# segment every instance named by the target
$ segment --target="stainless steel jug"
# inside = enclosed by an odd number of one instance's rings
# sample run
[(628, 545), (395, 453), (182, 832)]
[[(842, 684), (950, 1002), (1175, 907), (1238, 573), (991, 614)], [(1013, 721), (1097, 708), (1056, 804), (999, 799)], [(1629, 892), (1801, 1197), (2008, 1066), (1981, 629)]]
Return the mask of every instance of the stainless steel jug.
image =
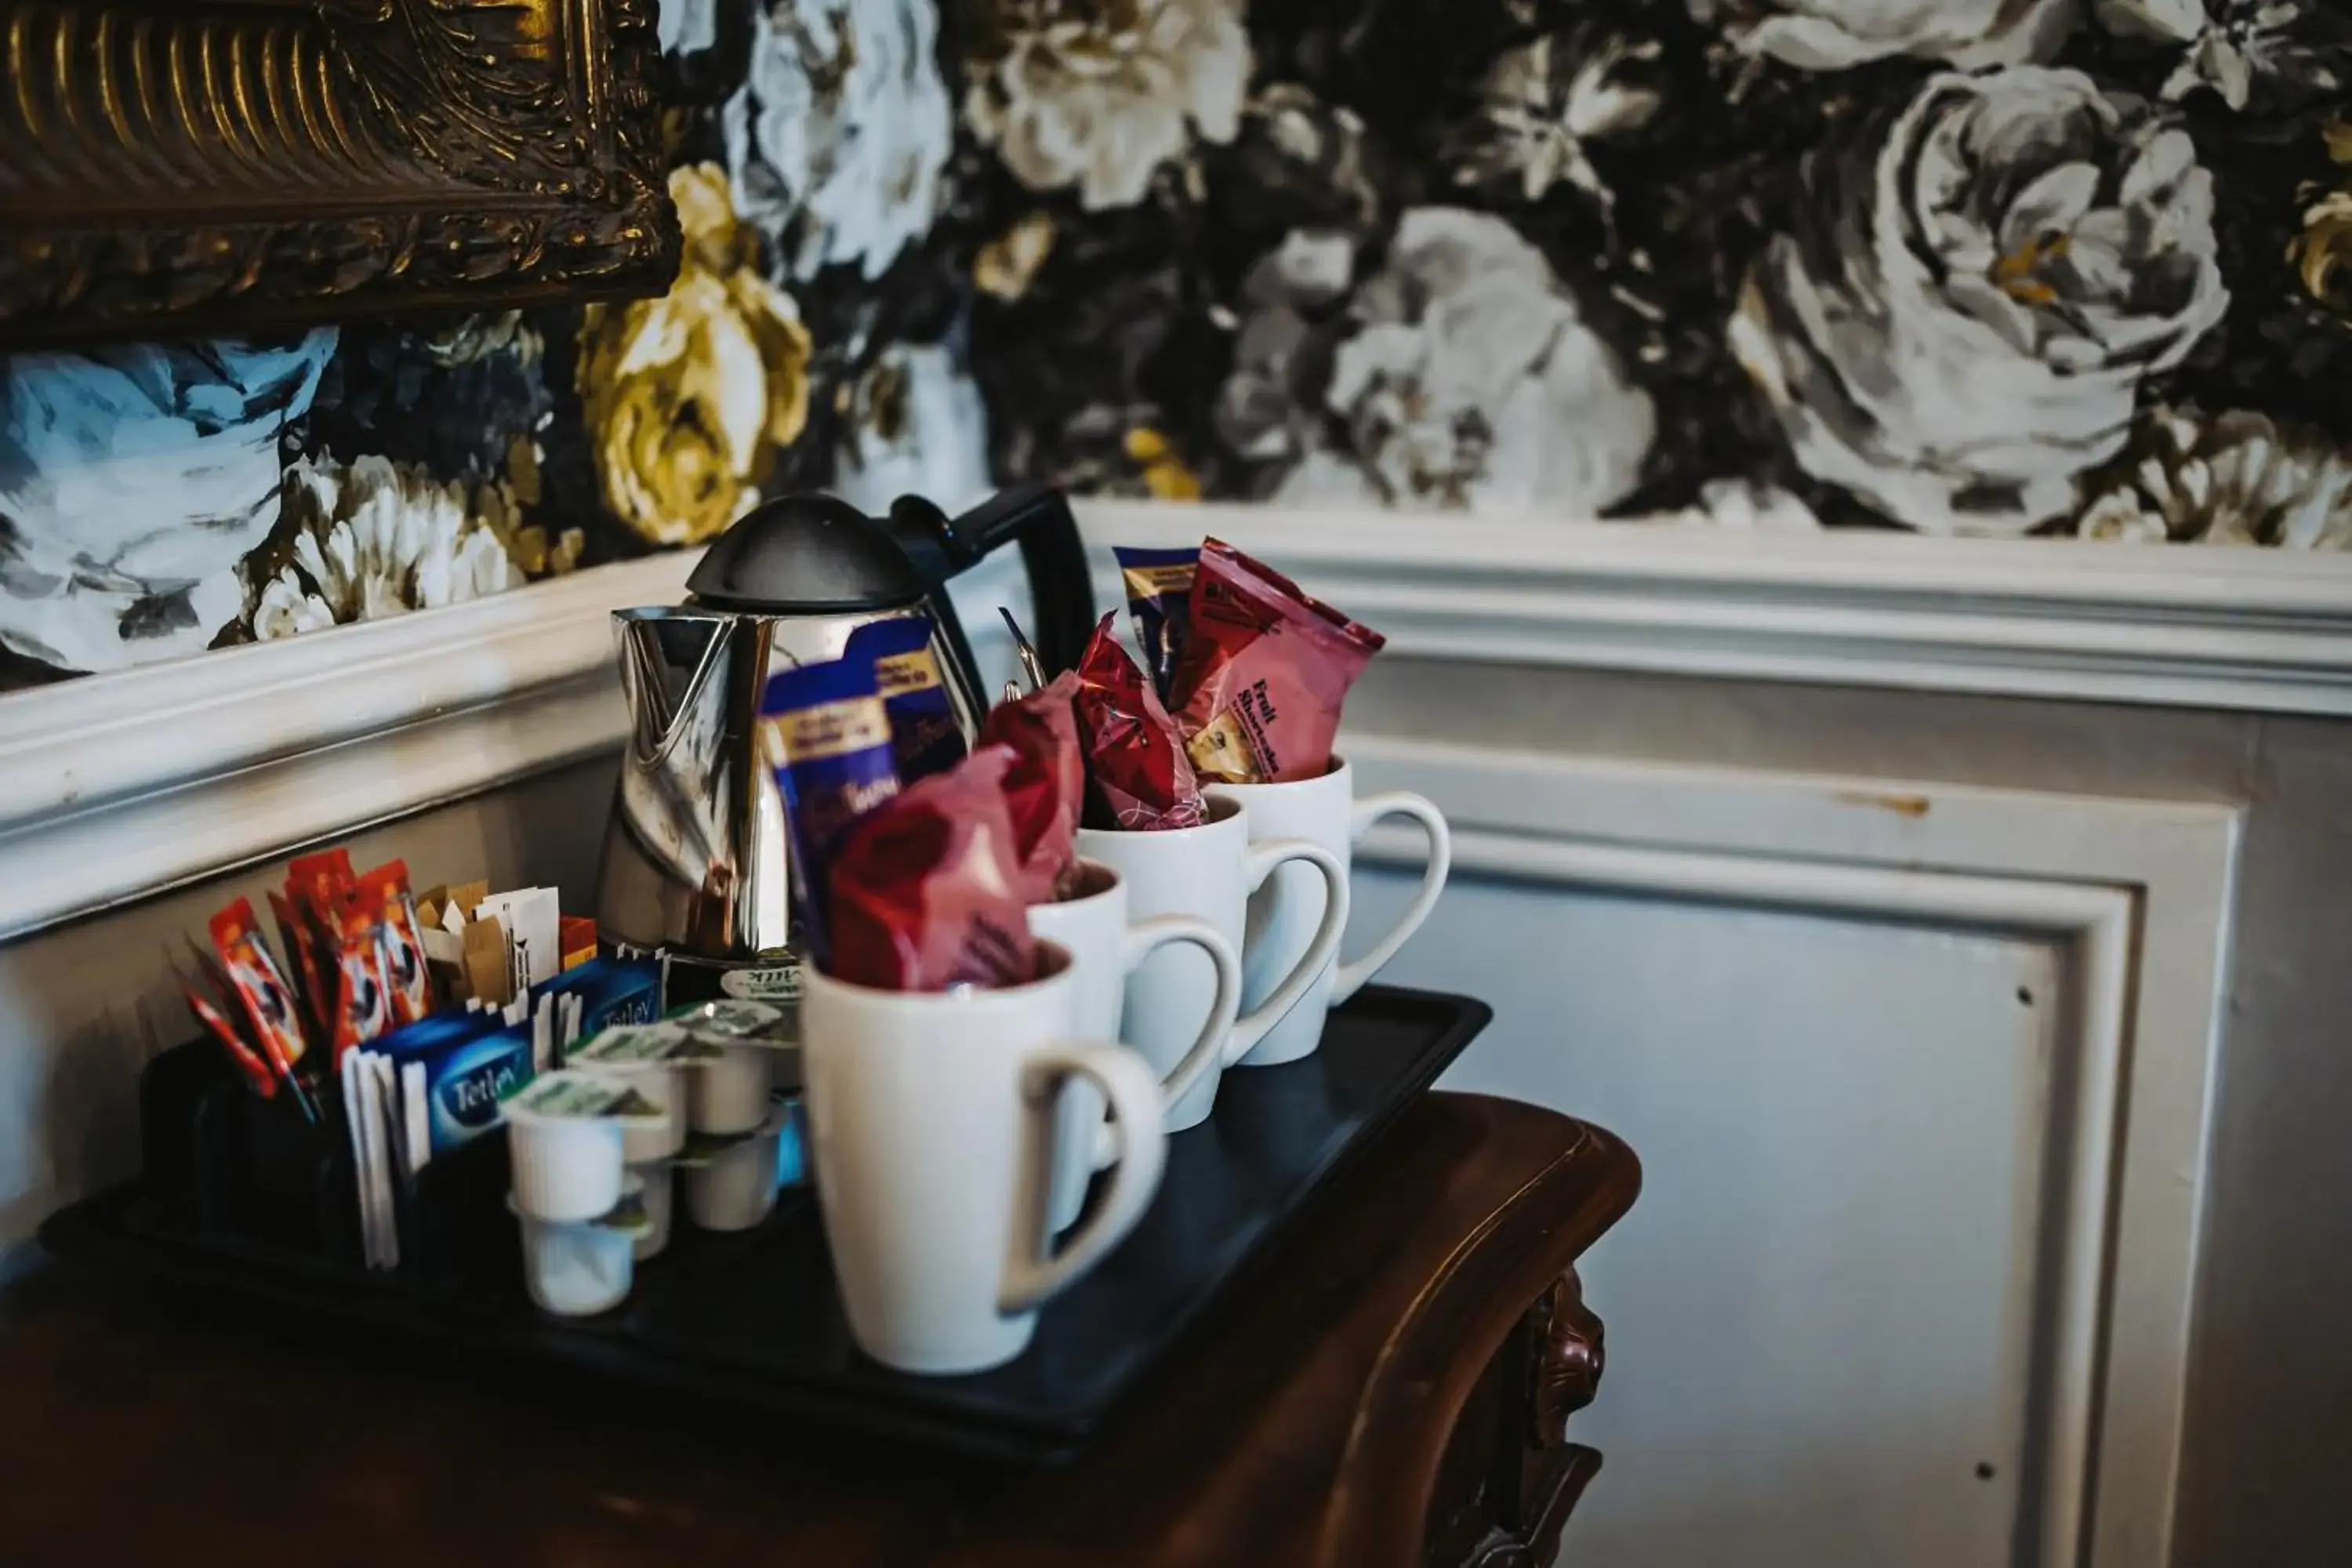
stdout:
[(874, 518), (829, 495), (792, 495), (755, 509), (712, 545), (689, 578), (684, 605), (616, 610), (614, 621), (630, 730), (600, 866), (597, 911), (600, 937), (612, 945), (670, 955), (673, 1001), (719, 994), (792, 996), (798, 993), (791, 877), (781, 798), (760, 747), (757, 720), (762, 689), (772, 671), (839, 658), (855, 628), (878, 619), (920, 614), (932, 621), (932, 652), (967, 740), (988, 706), (968, 642), (943, 590), (945, 583), (1005, 542), (1019, 542), (1035, 590), (1037, 648), (1050, 671), (1072, 667), (1092, 628), (1092, 595), (1082, 549), (1065, 498), (1057, 491), (1034, 488), (1007, 492), (956, 520), (918, 498), (901, 498), (887, 518)]

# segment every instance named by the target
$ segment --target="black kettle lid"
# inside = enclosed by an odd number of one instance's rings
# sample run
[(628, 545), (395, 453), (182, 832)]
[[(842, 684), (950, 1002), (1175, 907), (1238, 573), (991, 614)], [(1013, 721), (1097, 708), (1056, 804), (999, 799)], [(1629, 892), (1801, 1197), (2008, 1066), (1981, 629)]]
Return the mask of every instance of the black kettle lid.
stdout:
[(931, 586), (879, 521), (835, 496), (813, 491), (790, 494), (768, 501), (749, 511), (709, 548), (687, 582), (694, 600), (718, 607), (766, 613), (813, 614), (885, 609), (914, 603)]

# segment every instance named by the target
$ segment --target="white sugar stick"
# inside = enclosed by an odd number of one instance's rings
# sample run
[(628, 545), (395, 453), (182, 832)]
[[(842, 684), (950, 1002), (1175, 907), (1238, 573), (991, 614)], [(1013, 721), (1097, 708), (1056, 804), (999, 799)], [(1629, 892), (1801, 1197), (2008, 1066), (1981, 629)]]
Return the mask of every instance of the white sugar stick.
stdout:
[(400, 1261), (396, 1212), (394, 1194), (394, 1170), (397, 1160), (393, 1100), (394, 1072), (389, 1057), (372, 1052), (364, 1059), (373, 1090), (369, 1100), (376, 1134), (371, 1152), (380, 1215), (384, 1268), (396, 1268)]
[(412, 1175), (421, 1171), (430, 1159), (430, 1121), (426, 1095), (426, 1073), (425, 1064), (420, 1061), (404, 1064), (401, 1072), (402, 1105), (408, 1131)]
[(345, 1058), (353, 1081), (354, 1120), (358, 1177), (366, 1227), (366, 1263), (371, 1269), (384, 1267), (382, 1210), (376, 1189), (377, 1146), (381, 1138), (381, 1127), (373, 1112), (374, 1081), (366, 1063), (364, 1051), (352, 1050)]
[(352, 1148), (358, 1215), (362, 1236), (364, 1266), (374, 1268), (377, 1250), (374, 1236), (374, 1213), (369, 1198), (364, 1127), (358, 1089), (358, 1051), (346, 1051), (340, 1062), (341, 1088), (348, 1133)]

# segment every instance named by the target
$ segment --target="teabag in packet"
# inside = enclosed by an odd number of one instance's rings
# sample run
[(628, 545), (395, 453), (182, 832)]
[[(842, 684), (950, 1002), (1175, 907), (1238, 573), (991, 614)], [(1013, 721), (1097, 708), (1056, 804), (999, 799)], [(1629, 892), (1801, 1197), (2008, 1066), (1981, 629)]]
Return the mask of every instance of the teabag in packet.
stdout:
[(912, 616), (871, 622), (854, 629), (845, 644), (845, 660), (872, 660), (877, 690), (884, 703), (899, 783), (906, 785), (955, 765), (968, 752), (930, 644), (933, 624), (927, 616)]
[(768, 679), (761, 708), (766, 751), (784, 803), (796, 914), (808, 954), (821, 962), (829, 949), (824, 909), (829, 867), (847, 834), (860, 818), (897, 795), (900, 788), (887, 712), (877, 691), (872, 663), (862, 659), (844, 659), (782, 671)]
[(1034, 975), (1034, 955), (1003, 784), (1021, 761), (1009, 747), (984, 744), (951, 771), (918, 783), (874, 812), (853, 831), (831, 870), (829, 916), (832, 946), (825, 972), (842, 981), (882, 989), (938, 992), (963, 984), (992, 987), (1025, 983)]
[(1233, 783), (1286, 782), (1316, 778), (1328, 770), (1345, 696), (1385, 638), (1306, 595), (1295, 583), (1219, 540), (1204, 542), (1190, 602), (1188, 643), (1174, 679), (1178, 715), (1191, 759), (1202, 778)]
[(535, 1077), (533, 1028), (530, 1023), (510, 1023), (496, 1009), (478, 1012), (437, 1014), (383, 1037), (371, 1049), (386, 1055), (404, 1074), (410, 1064), (420, 1064), (427, 1106), (428, 1144), (431, 1153), (443, 1153), (501, 1124), (503, 1105)]
[(1197, 547), (1154, 549), (1115, 547), (1114, 554), (1119, 566), (1143, 665), (1163, 701), (1171, 701), (1171, 680), (1187, 639), (1189, 595), (1196, 573), (1200, 552)]
[(1073, 708), (1090, 784), (1087, 811), (1091, 826), (1129, 830), (1161, 830), (1199, 826), (1205, 819), (1204, 805), (1193, 767), (1185, 752), (1174, 722), (1139, 667), (1118, 644), (1112, 632), (1116, 612), (1103, 616), (1079, 661)]
[(1025, 902), (1050, 902), (1076, 875), (1075, 835), (1085, 806), (1086, 771), (1073, 704), (1079, 684), (1076, 672), (1066, 672), (1040, 690), (998, 704), (984, 720), (979, 740), (1009, 747), (1020, 761), (1007, 774), (1005, 792), (1019, 858)]

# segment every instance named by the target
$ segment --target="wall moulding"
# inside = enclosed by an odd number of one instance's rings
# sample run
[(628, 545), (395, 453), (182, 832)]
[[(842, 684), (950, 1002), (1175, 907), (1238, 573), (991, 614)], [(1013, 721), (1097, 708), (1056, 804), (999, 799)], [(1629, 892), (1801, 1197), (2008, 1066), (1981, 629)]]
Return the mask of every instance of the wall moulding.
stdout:
[[(1107, 546), (1221, 535), (1265, 556), (1391, 636), (1395, 657), (1653, 669), (1721, 679), (1774, 679), (2277, 711), (2352, 714), (2352, 562), (2231, 552), (1843, 537), (1773, 542), (1630, 525), (1543, 525), (1097, 502), (1080, 505), (1081, 526), (1098, 552), (1097, 608), (1121, 597)], [(56, 879), (0, 882), (0, 939), (348, 826), (281, 800), (228, 837), (171, 826), (216, 820), (204, 803), (262, 797), (264, 773), (331, 750), (352, 770), (410, 727), (441, 721), (445, 763), (370, 807), (376, 820), (614, 746), (622, 731), (607, 616), (617, 605), (677, 601), (695, 557), (678, 552), (606, 566), (473, 603), (13, 694), (0, 702), (0, 858), (26, 855), (54, 833), (89, 834)], [(116, 826), (158, 813), (152, 835), (94, 832), (101, 810)], [(992, 615), (966, 616), (983, 652), (998, 631)], [(536, 739), (519, 752), (506, 727)]]
[[(1392, 648), (1410, 657), (2323, 715), (2352, 713), (2352, 556), (2254, 549), (1933, 538), (1858, 531), (1759, 534), (1673, 523), (1497, 521), (1450, 516), (1094, 501), (1079, 513), (1090, 542), (1107, 547), (1227, 538), (1296, 575), (1319, 595), (1389, 635)], [(1106, 574), (1097, 593), (1116, 598), (1116, 574)]]

